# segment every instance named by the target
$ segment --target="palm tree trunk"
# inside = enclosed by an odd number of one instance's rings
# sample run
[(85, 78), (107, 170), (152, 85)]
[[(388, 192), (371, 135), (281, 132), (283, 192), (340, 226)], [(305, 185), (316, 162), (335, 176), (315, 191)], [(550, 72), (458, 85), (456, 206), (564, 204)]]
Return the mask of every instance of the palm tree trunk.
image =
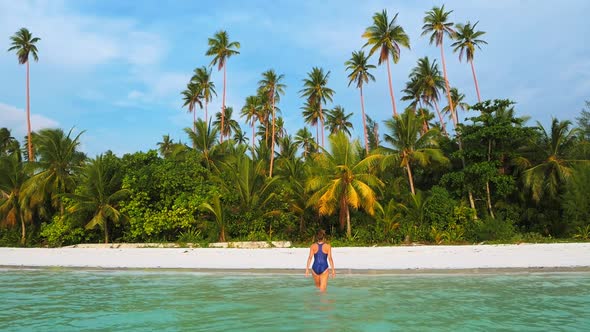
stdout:
[(446, 136), (448, 136), (446, 129), (446, 127), (444, 123), (444, 119), (439, 109), (438, 104), (436, 101), (434, 101), (435, 109), (438, 115), (439, 119), (439, 120), (441, 124), (442, 133)]
[(390, 68), (389, 57), (387, 57), (387, 62), (388, 80), (390, 93), (393, 109), (393, 115), (396, 116), (397, 116), (396, 106), (394, 94), (393, 90), (392, 83)]
[(320, 121), (317, 121), (316, 124), (316, 143), (319, 147), (320, 144), (319, 143), (319, 125)]
[(369, 153), (368, 138), (366, 123), (366, 119), (364, 106), (364, 102), (362, 85), (358, 88), (360, 88), (360, 94), (361, 104), (362, 114), (363, 126), (365, 145), (365, 149), (367, 154)]
[(477, 79), (475, 70), (473, 61), (471, 58), (470, 63), (474, 80), (476, 91), (478, 99), (478, 102), (481, 102), (481, 98), (478, 84), (478, 80)]
[(205, 101), (205, 121), (207, 124), (208, 120), (208, 103), (206, 99)]
[(422, 117), (423, 123), (423, 133), (429, 130), (429, 127), (428, 122), (424, 114), (422, 103), (420, 99), (418, 99), (418, 103)]
[(34, 159), (32, 140), (31, 133), (30, 107), (30, 87), (29, 83), (30, 79), (29, 80), (30, 71), (29, 62), (27, 59), (26, 64), (26, 104), (27, 126), (28, 138), (27, 136), (28, 142), (28, 151), (29, 161), (33, 161)]
[(415, 189), (414, 184), (413, 177), (409, 160), (406, 166), (406, 168), (407, 172), (410, 186), (411, 192), (411, 193), (415, 195)]
[(224, 119), (225, 109), (226, 89), (226, 65), (224, 64), (224, 73), (223, 92), (222, 102), (221, 119), (221, 123), (220, 138), (220, 142), (223, 143), (224, 131)]
[(350, 213), (349, 209), (348, 204), (346, 204), (345, 211), (346, 218), (347, 232), (347, 238), (350, 239), (351, 237), (351, 230), (350, 217)]
[(219, 237), (219, 241), (221, 242), (225, 242), (226, 241), (225, 232), (225, 226), (223, 225), (221, 225), (220, 233)]
[(21, 217), (23, 216), (19, 216), (19, 217), (21, 221), (21, 245), (24, 245), (26, 240), (26, 230), (25, 225), (24, 218)]
[(104, 238), (105, 242), (104, 242), (105, 244), (109, 243), (108, 230), (108, 222), (109, 221), (105, 220), (104, 225)]
[(254, 153), (255, 145), (255, 123), (253, 119), (251, 124), (252, 130), (252, 149)]
[(444, 55), (443, 44), (443, 40), (441, 39), (440, 47), (441, 53), (443, 72), (445, 83), (446, 91), (448, 99), (449, 107), (454, 125), (454, 129), (456, 129), (457, 123), (458, 122), (456, 116), (450, 93), (450, 88), (447, 75), (446, 68), (446, 64)]
[[(486, 181), (486, 188), (487, 204), (490, 215), (494, 220), (495, 218), (493, 211), (491, 197), (491, 193), (490, 188), (489, 181)], [(491, 149), (492, 141), (488, 139), (488, 162), (492, 161), (491, 160)]]
[[(196, 113), (194, 109), (193, 111), (193, 133), (197, 134), (196, 133)], [(196, 149), (196, 145), (194, 140), (193, 143), (193, 149)]]
[(325, 135), (324, 130), (324, 119), (322, 109), (321, 102), (318, 103), (319, 107), (319, 112), (321, 127), (322, 145), (323, 148), (325, 145), (324, 139)]
[(274, 160), (275, 137), (275, 105), (274, 90), (271, 98), (272, 102), (272, 136), (271, 138), (270, 165), (269, 177), (272, 177), (273, 168)]

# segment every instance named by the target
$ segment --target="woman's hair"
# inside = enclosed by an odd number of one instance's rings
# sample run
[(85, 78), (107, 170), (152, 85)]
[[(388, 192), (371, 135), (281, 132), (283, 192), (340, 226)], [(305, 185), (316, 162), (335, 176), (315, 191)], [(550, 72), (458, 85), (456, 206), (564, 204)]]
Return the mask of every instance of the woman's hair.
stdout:
[(316, 237), (317, 241), (323, 241), (325, 238), (325, 230), (322, 229), (318, 231)]

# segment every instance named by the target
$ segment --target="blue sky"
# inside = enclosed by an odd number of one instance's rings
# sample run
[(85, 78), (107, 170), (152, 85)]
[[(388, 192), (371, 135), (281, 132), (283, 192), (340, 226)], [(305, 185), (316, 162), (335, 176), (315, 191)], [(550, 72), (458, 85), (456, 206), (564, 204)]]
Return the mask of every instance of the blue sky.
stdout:
[[(420, 36), (424, 12), (443, 1), (218, 1), (214, 2), (186, 1), (134, 1), (57, 1), (0, 0), (0, 50), (8, 49), (10, 36), (23, 26), (43, 40), (38, 44), (40, 61), (31, 65), (31, 105), (33, 128), (56, 127), (85, 131), (81, 138), (82, 150), (92, 156), (110, 149), (118, 154), (153, 149), (166, 133), (174, 139), (188, 141), (183, 129), (191, 126), (192, 116), (183, 109), (180, 95), (195, 67), (209, 64), (211, 59), (205, 56), (208, 38), (221, 29), (227, 30), (231, 39), (242, 43), (241, 53), (228, 61), (227, 105), (235, 108), (234, 114), (242, 107), (245, 97), (254, 93), (262, 72), (271, 68), (285, 75), (286, 93), (280, 104), (288, 132), (292, 134), (304, 126), (300, 108), (304, 102), (299, 96), (303, 78), (315, 65), (331, 71), (329, 85), (336, 91), (333, 105), (342, 105), (348, 113), (353, 111), (354, 137), (362, 136), (358, 90), (348, 86), (343, 63), (364, 44), (361, 34), (372, 22), (372, 14), (386, 8), (391, 15), (399, 13), (398, 20), (410, 37), (412, 50), (402, 49), (400, 62), (392, 67), (394, 89), (399, 108), (405, 105), (398, 100), (410, 71), (419, 57), (440, 58), (438, 49), (428, 44), (428, 39)], [(590, 10), (590, 1), (504, 0), (474, 1), (445, 1), (446, 8), (454, 10), (450, 17), (453, 22), (480, 21), (478, 28), (487, 32), (484, 38), (488, 43), (476, 56), (475, 63), (483, 98), (509, 98), (517, 102), (518, 115), (527, 115), (546, 124), (554, 117), (574, 120), (590, 96), (590, 43), (585, 42), (590, 32), (587, 15)], [(0, 127), (8, 127), (21, 141), (25, 133), (25, 67), (18, 65), (15, 54), (0, 51)], [(392, 116), (385, 66), (372, 71), (377, 80), (365, 88), (366, 113), (380, 122)], [(464, 93), (468, 102), (477, 100), (470, 69), (448, 46), (445, 50), (450, 83)], [(222, 88), (222, 73), (214, 70), (214, 80), (220, 93)], [(210, 114), (220, 109), (221, 97), (210, 105)], [(241, 118), (242, 129), (249, 130)]]

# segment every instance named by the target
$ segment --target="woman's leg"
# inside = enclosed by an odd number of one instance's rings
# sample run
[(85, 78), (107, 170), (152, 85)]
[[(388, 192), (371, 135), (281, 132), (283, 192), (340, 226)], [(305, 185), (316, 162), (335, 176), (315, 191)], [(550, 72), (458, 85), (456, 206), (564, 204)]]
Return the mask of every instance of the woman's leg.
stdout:
[(312, 274), (315, 284), (316, 288), (320, 288), (320, 275), (317, 275), (312, 269)]
[(321, 292), (326, 291), (328, 282), (329, 274), (329, 269), (327, 269), (320, 275), (319, 276), (319, 282), (320, 280), (319, 286)]

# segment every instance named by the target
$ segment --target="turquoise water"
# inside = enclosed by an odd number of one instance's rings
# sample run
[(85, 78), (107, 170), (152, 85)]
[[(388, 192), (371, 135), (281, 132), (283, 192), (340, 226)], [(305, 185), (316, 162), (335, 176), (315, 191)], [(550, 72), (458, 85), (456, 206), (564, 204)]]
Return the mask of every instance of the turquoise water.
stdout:
[(7, 331), (288, 331), (393, 331), (458, 330), (573, 331), (590, 329), (590, 272), (448, 275), (339, 275), (330, 281), (327, 293), (321, 294), (314, 289), (311, 279), (298, 274), (201, 273), (197, 272), (46, 270), (0, 270), (0, 330)]

